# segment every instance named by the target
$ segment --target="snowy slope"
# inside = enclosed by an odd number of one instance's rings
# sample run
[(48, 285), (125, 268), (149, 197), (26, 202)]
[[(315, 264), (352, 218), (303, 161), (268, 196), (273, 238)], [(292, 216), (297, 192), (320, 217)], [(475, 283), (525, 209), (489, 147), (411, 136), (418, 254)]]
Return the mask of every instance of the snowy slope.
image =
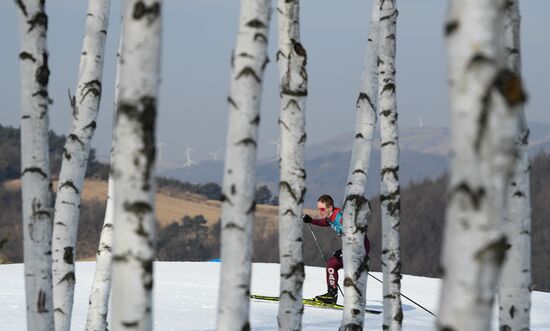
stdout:
[[(211, 330), (215, 328), (219, 264), (214, 262), (156, 262), (155, 267), (155, 302), (154, 306), (155, 330)], [(25, 314), (23, 271), (23, 264), (0, 265), (0, 315), (2, 319), (0, 330), (21, 330), (26, 328)], [(77, 280), (72, 330), (82, 330), (86, 317), (88, 296), (95, 267), (94, 262), (80, 262), (76, 264)], [(403, 293), (434, 312), (437, 304), (440, 280), (420, 277), (404, 276), (403, 283)], [(274, 295), (278, 294), (279, 268), (278, 264), (254, 264), (253, 269), (252, 292), (257, 294)], [(341, 320), (341, 312), (324, 309), (306, 307), (303, 318), (303, 330), (337, 330)], [(251, 306), (251, 330), (277, 330), (277, 304), (252, 301)], [(434, 317), (403, 299), (404, 331), (419, 331), (434, 330)], [(533, 292), (532, 330), (537, 331), (550, 330), (550, 293)], [(304, 297), (311, 297), (326, 290), (324, 283), (324, 268), (307, 267), (304, 289)], [(380, 283), (369, 277), (368, 286), (368, 308), (382, 309), (381, 294), (382, 288)], [(382, 316), (366, 314), (365, 330), (381, 330)], [(380, 279), (379, 273), (372, 273)], [(341, 297), (338, 302), (343, 302)]]

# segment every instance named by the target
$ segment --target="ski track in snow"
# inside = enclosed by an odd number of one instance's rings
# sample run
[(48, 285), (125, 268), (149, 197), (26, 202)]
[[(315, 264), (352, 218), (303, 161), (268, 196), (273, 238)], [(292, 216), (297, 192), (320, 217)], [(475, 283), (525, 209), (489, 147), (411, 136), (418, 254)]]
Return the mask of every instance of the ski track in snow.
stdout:
[[(220, 263), (213, 262), (156, 262), (154, 266), (155, 277), (154, 294), (154, 329), (159, 331), (186, 330), (215, 330)], [(2, 319), (0, 330), (21, 330), (26, 329), (23, 265), (19, 264), (0, 265), (0, 312)], [(95, 267), (95, 262), (77, 262), (76, 267), (76, 287), (72, 326), (72, 330), (83, 330), (88, 307), (88, 298)], [(405, 275), (402, 281), (402, 292), (409, 297), (433, 312), (437, 314), (438, 293), (441, 280), (431, 278), (410, 276)], [(254, 263), (253, 267), (252, 280), (252, 293), (257, 294), (277, 296), (279, 285), (279, 264)], [(341, 311), (310, 307), (306, 307), (303, 316), (303, 330), (337, 330), (341, 321)], [(250, 320), (252, 330), (277, 330), (277, 321), (278, 305), (272, 302), (251, 301)], [(404, 322), (403, 331), (418, 331), (435, 330), (435, 318), (403, 297)], [(533, 292), (531, 318), (533, 331), (550, 330), (550, 293)], [(303, 290), (304, 298), (309, 298), (326, 291), (324, 268), (306, 266), (306, 279)], [(377, 281), (369, 276), (367, 298), (367, 308), (382, 310), (382, 285)], [(381, 330), (382, 315), (365, 314), (365, 330)], [(496, 317), (492, 329), (497, 330)], [(380, 280), (381, 273), (373, 273)], [(338, 303), (343, 304), (343, 298), (339, 297)], [(340, 283), (344, 272), (340, 271)]]

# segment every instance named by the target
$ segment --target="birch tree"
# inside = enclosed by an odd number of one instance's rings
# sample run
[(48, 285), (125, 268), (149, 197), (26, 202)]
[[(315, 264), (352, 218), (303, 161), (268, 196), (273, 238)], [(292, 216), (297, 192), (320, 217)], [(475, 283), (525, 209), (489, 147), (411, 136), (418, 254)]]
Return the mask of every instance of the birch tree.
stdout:
[(62, 163), (59, 176), (53, 230), (52, 256), (53, 260), (52, 268), (53, 274), (53, 293), (55, 329), (59, 331), (70, 329), (74, 294), (76, 245), (80, 208), (81, 193), (88, 161), (91, 140), (95, 131), (102, 90), (102, 78), (104, 51), (109, 15), (109, 0), (89, 1), (84, 38), (80, 61), (79, 77), (74, 98), (71, 100), (72, 112), (72, 123), (64, 146)]
[(270, 17), (270, 0), (241, 0), (239, 24), (237, 39), (231, 62), (232, 67), (229, 98), (228, 130), (226, 144), (226, 154), (222, 192), (221, 241), (221, 260), (220, 290), (218, 302), (217, 330), (248, 330), (250, 326), (248, 321), (251, 269), (253, 221), (256, 204), (254, 200), (256, 173), (255, 169), (256, 163), (258, 130), (263, 72), (268, 62), (267, 53), (268, 32)]
[(379, 43), (378, 66), (380, 125), (381, 135), (381, 188), (380, 192), (382, 227), (381, 260), (383, 275), (383, 328), (391, 330), (401, 330), (403, 315), (400, 295), (401, 279), (400, 240), (400, 189), (398, 176), (399, 168), (399, 152), (397, 119), (395, 73), (396, 43), (396, 22), (398, 13), (395, 0), (380, 0), (379, 27)]
[(524, 98), (519, 77), (504, 66), (504, 49), (502, 45), (502, 27), (499, 18), (504, 14), (498, 0), (468, 0), (464, 1), (452, 1), (446, 26), (446, 34), (448, 45), (448, 64), (450, 88), (452, 153), (448, 203), (442, 261), (443, 281), (441, 293), (438, 326), (439, 330), (489, 330), (497, 280), (509, 243), (502, 229), (502, 211), (505, 206), (505, 189), (515, 164), (515, 140), (518, 133), (518, 110)]
[[(510, 248), (507, 253), (500, 276), (500, 282), (498, 295), (500, 307), (499, 312), (500, 330), (518, 331), (530, 329), (531, 283), (531, 219), (530, 196), (530, 184), (529, 180), (530, 166), (527, 152), (529, 132), (523, 108), (519, 108), (519, 133), (515, 141), (519, 159), (514, 169), (513, 175), (507, 187), (507, 195), (508, 207), (504, 219), (504, 231), (509, 239)], [(506, 64), (508, 69), (521, 77), (520, 16), (518, 0), (511, 0), (506, 2), (504, 10), (504, 44), (506, 55)]]
[(48, 93), (49, 69), (46, 42), (48, 19), (46, 14), (44, 1), (36, 0), (21, 0), (16, 2), (19, 19), (20, 49), (19, 57), (20, 63), (21, 147), (22, 216), (23, 220), (24, 273), (25, 279), (27, 330), (50, 330), (54, 328), (52, 294), (51, 255), (52, 227), (51, 184), (49, 164), (49, 150), (48, 131), (49, 125), (48, 108), (50, 101)]
[(279, 67), (281, 106), (279, 124), (281, 132), (279, 200), (279, 245), (280, 267), (280, 299), (278, 315), (279, 330), (301, 330), (302, 314), (303, 314), (302, 289), (305, 276), (303, 257), (303, 236), (301, 219), (304, 200), (306, 171), (304, 165), (304, 151), (306, 138), (305, 127), (305, 113), (307, 90), (306, 52), (300, 41), (300, 35), (299, 0), (279, 0), (277, 9), (278, 13), (279, 26), (277, 62)]
[(107, 321), (108, 312), (109, 296), (111, 287), (112, 273), (112, 260), (113, 230), (114, 202), (113, 204), (114, 182), (110, 175), (108, 182), (108, 192), (105, 216), (100, 238), (99, 246), (96, 255), (96, 267), (91, 291), (88, 303), (89, 305), (85, 329), (87, 331), (104, 331), (108, 330), (108, 319)]
[[(88, 312), (85, 331), (108, 331), (108, 322), (107, 318), (112, 278), (112, 249), (113, 243), (114, 199), (114, 181), (111, 174), (108, 180), (108, 191), (104, 221), (100, 237), (99, 247), (96, 256), (96, 266), (94, 278), (90, 295)], [(120, 72), (120, 56), (122, 44), (122, 27), (121, 29), (117, 59), (117, 67), (116, 71), (115, 84), (113, 120), (113, 138), (115, 135), (114, 131), (116, 122), (116, 111), (118, 103)], [(111, 168), (113, 168), (114, 148), (114, 138), (111, 149)]]
[(114, 227), (112, 293), (112, 329), (117, 330), (152, 330), (153, 265), (154, 253), (154, 199), (155, 123), (156, 119), (160, 68), (161, 26), (161, 0), (127, 0), (124, 5), (120, 67), (120, 80), (114, 136), (115, 141), (112, 174), (114, 189)]
[(356, 126), (348, 179), (346, 186), (343, 219), (343, 228), (342, 247), (344, 267), (344, 309), (341, 330), (359, 330), (363, 328), (367, 292), (368, 258), (365, 254), (364, 241), (368, 226), (368, 218), (370, 214), (370, 203), (364, 196), (369, 166), (372, 145), (377, 118), (377, 108), (378, 76), (377, 71), (379, 3), (374, 0), (372, 11), (360, 90), (356, 105)]

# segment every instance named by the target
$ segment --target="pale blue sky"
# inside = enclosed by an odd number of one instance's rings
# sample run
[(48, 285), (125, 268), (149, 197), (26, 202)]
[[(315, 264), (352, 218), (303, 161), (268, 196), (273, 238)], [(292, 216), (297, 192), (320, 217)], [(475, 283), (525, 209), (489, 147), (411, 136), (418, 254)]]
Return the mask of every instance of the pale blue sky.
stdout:
[[(210, 158), (209, 153), (225, 146), (230, 53), (234, 45), (239, 11), (239, 0), (165, 0), (163, 10), (162, 82), (157, 126), (159, 139), (167, 145), (163, 147), (163, 156), (182, 163), (186, 140), (196, 151), (191, 155), (197, 160)], [(354, 129), (355, 103), (359, 85), (372, 2), (356, 0), (302, 0), (302, 41), (308, 52), (309, 92), (306, 118), (309, 145)], [(397, 85), (399, 126), (417, 126), (420, 115), (425, 126), (448, 126), (445, 43), (442, 34), (447, 0), (400, 0), (397, 28)], [(71, 116), (66, 90), (75, 88), (86, 13), (87, 1), (46, 0), (49, 19), (48, 44), (51, 74), (49, 91), (54, 103), (50, 108), (51, 129), (66, 134)], [(527, 116), (530, 121), (550, 122), (548, 102), (550, 67), (550, 49), (548, 45), (550, 1), (545, 0), (522, 0), (522, 45), (524, 78), (529, 97)], [(0, 6), (0, 124), (18, 126), (20, 117), (18, 83), (18, 27), (14, 1), (2, 0)], [(120, 21), (120, 1), (112, 0), (111, 17), (108, 33), (101, 108), (93, 146), (102, 154), (107, 154), (110, 147), (112, 110), (115, 70), (115, 59)], [(273, 14), (269, 44), (270, 63), (266, 71), (261, 116), (259, 153), (262, 158), (275, 153), (275, 146), (267, 143), (279, 137), (277, 122), (279, 110), (277, 67), (275, 62), (277, 22)]]

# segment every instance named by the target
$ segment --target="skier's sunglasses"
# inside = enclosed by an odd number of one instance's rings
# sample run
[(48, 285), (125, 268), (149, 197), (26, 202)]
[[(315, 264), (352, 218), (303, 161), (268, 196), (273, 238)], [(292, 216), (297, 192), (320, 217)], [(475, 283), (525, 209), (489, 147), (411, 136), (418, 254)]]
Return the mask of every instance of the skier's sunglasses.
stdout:
[(328, 209), (326, 208), (319, 208), (317, 209), (321, 212), (324, 212)]

